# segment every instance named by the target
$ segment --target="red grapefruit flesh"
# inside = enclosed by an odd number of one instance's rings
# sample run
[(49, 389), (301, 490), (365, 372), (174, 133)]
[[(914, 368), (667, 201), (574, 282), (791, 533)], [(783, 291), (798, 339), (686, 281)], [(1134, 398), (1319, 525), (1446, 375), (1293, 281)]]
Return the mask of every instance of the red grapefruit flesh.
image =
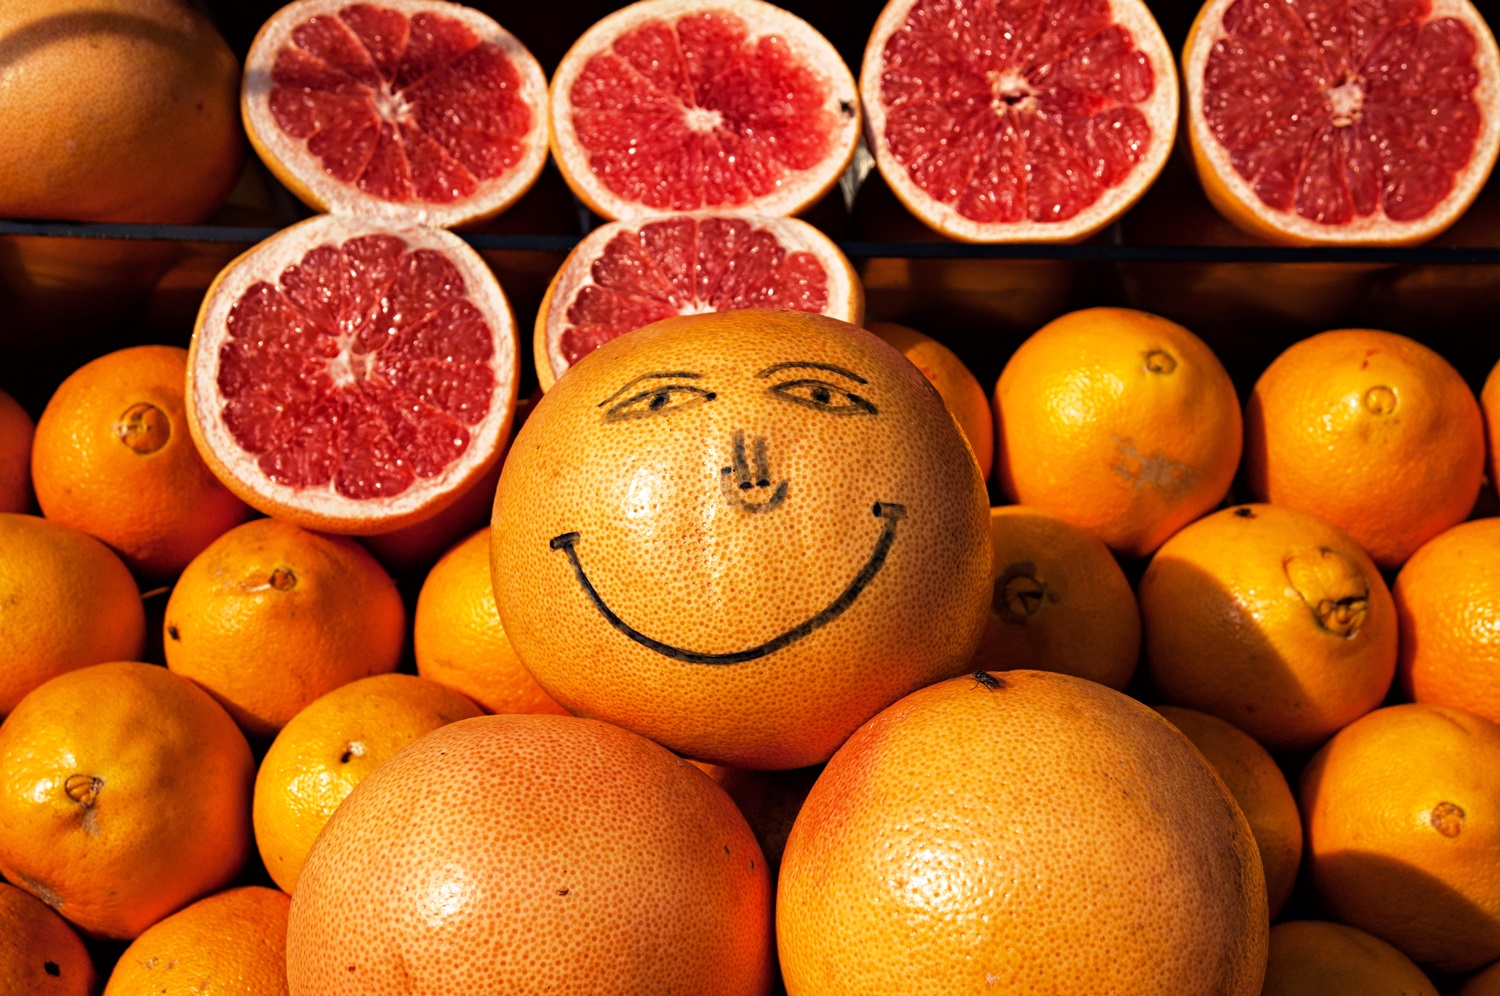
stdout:
[(815, 227), (796, 219), (702, 212), (610, 223), (595, 229), (576, 247), (555, 276), (539, 311), (533, 343), (539, 381), (545, 391), (569, 368), (606, 341), (665, 317), (748, 308), (773, 308), (817, 312), (857, 325), (863, 320), (863, 291), (850, 263), (834, 243)]
[(1397, 245), (1426, 240), (1456, 220), (1483, 187), (1500, 149), (1500, 57), (1492, 34), (1469, 0), (1243, 0), (1211, 0), (1200, 12), (1184, 52), (1183, 70), (1189, 97), (1189, 137), (1205, 192), (1226, 217), (1255, 235), (1284, 242)]
[(909, 210), (935, 230), (954, 238), (977, 242), (1077, 241), (1110, 224), (1143, 194), (1164, 166), (1171, 148), (1178, 110), (1177, 84), (1172, 52), (1142, 0), (1073, 0), (1039, 3), (1029, 0), (891, 0), (879, 17), (866, 47), (860, 83), (867, 119), (867, 140), (882, 176)]
[(524, 193), (539, 175), (546, 158), (546, 80), (538, 63), (518, 40), (481, 12), (439, 0), (383, 0), (376, 4), (353, 4), (340, 0), (300, 0), (283, 8), (261, 27), (247, 58), (241, 105), (247, 133), (267, 166), (296, 194), (316, 209), (361, 212), (439, 226), (457, 225), (495, 215)]
[(859, 137), (859, 100), (852, 76), (833, 46), (805, 21), (762, 0), (642, 0), (604, 18), (585, 33), (563, 58), (550, 86), (553, 152), (570, 187), (593, 211), (609, 219), (636, 213), (731, 208), (768, 215), (793, 215), (830, 190), (851, 159)]
[(226, 485), (257, 509), (314, 529), (342, 533), (377, 533), (412, 524), (440, 511), (497, 461), (515, 412), (518, 372), (516, 331), (507, 301), (497, 281), (476, 252), (447, 231), (326, 214), (293, 226), (253, 248), (226, 267), (205, 297), (190, 351), (188, 382), (190, 429), (204, 459)]

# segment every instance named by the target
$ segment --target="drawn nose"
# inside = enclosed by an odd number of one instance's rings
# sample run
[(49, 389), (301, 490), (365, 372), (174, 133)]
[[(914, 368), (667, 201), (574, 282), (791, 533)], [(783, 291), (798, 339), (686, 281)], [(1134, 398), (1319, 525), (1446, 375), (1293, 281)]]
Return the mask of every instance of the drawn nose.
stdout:
[[(766, 511), (779, 506), (786, 496), (789, 481), (773, 482), (766, 440), (763, 436), (755, 436), (748, 444), (743, 430), (737, 430), (733, 433), (731, 464), (721, 469), (721, 489), (733, 505), (749, 511)], [(773, 489), (769, 495), (764, 495), (764, 490)]]

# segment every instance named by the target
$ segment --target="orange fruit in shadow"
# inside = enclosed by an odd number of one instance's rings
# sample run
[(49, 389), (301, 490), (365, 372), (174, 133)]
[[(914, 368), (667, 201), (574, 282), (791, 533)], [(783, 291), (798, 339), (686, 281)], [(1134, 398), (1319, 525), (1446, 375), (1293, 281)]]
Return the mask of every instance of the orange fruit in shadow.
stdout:
[(90, 996), (97, 991), (97, 974), (85, 944), (66, 922), (35, 896), (11, 885), (0, 883), (0, 992), (41, 996)]
[(58, 674), (89, 665), (141, 656), (146, 642), (146, 618), (141, 595), (129, 570), (107, 546), (80, 530), (32, 515), (0, 513), (0, 640), (0, 717), (10, 712), (27, 692)]
[(387, 761), (357, 786), (333, 815), (309, 854), (293, 898), (288, 937), (288, 969), (292, 992), (330, 995), (422, 992), (431, 996), (576, 988), (605, 993), (660, 992), (766, 994), (773, 977), (770, 881), (760, 847), (730, 798), (702, 772), (650, 741), (608, 724), (572, 717), (506, 714), (465, 720), (437, 729)]
[(490, 572), (490, 529), (484, 528), (469, 535), (441, 557), (428, 574), (417, 597), (413, 623), (413, 646), (418, 674), (462, 693), (490, 713), (540, 713), (567, 714), (535, 681), (513, 649), (498, 615)]
[(1491, 488), (1500, 487), (1500, 446), (1496, 446), (1500, 438), (1500, 361), (1491, 369), (1482, 386), (1480, 399), (1487, 443), (1487, 467)]
[(1437, 352), (1405, 336), (1370, 329), (1344, 329), (1321, 333), (1295, 343), (1274, 360), (1256, 382), (1246, 406), (1245, 477), (1254, 498), (1312, 513), (1349, 534), (1381, 567), (1396, 568), (1425, 541), (1468, 516), (1479, 494), (1485, 463), (1484, 429), (1479, 405), (1460, 373)]
[(148, 345), (117, 350), (84, 364), (59, 384), (38, 421), (32, 456), (32, 471), (38, 504), (46, 517), (81, 529), (107, 542), (135, 571), (150, 577), (174, 577), (214, 538), (253, 515), (250, 508), (223, 486), (203, 462), (188, 432), (184, 403), (187, 351), (176, 346)]
[(706, 773), (726, 791), (747, 821), (763, 851), (774, 883), (788, 836), (800, 809), (822, 769), (822, 765), (779, 771), (761, 771), (723, 766), (693, 761), (692, 763)]
[(1481, 971), (1469, 979), (1459, 991), (1457, 996), (1500, 996), (1500, 961)]
[(1267, 972), (1262, 996), (1323, 996), (1334, 993), (1357, 993), (1363, 996), (1438, 996), (1438, 990), (1416, 964), (1394, 947), (1365, 932), (1343, 924), (1311, 919), (1278, 923), (1271, 927)]
[(1213, 766), (1244, 813), (1254, 835), (1265, 875), (1270, 917), (1274, 921), (1292, 893), (1301, 860), (1303, 837), (1301, 819), (1291, 788), (1274, 758), (1254, 739), (1226, 721), (1199, 711), (1164, 705), (1154, 708), (1187, 736)]
[(0, 174), (7, 178), (0, 200), (0, 215), (8, 217), (175, 224), (203, 222), (222, 204), (240, 174), (245, 142), (238, 118), (239, 63), (208, 17), (190, 6), (168, 0), (10, 0), (0, 12), (0, 44), (7, 53), (10, 82), (0, 96), (0, 118), (5, 124)]
[(0, 873), (46, 902), (85, 932), (125, 940), (196, 898), (223, 887), (239, 873), (251, 845), (250, 806), (254, 765), (248, 743), (225, 711), (199, 687), (159, 666), (133, 662), (111, 662), (68, 672), (33, 690), (0, 726)]
[(1144, 624), (1145, 663), (1163, 701), (1212, 714), (1233, 724), (1273, 751), (1311, 748), (1382, 702), (1393, 679), (1397, 652), (1397, 621), (1392, 599), (1375, 564), (1346, 534), (1309, 514), (1278, 505), (1242, 505), (1214, 513), (1183, 529), (1157, 551), (1136, 588)]
[(972, 664), (982, 670), (1034, 669), (1070, 674), (1122, 690), (1133, 675), (1140, 652), (1141, 632), (1140, 616), (1130, 584), (1108, 547), (1095, 534), (1035, 508), (1018, 505), (991, 508), (991, 536), (994, 555), (994, 587), (989, 620)]
[(1495, 632), (1494, 620), (1500, 615), (1500, 519), (1490, 518), (1460, 523), (1428, 541), (1406, 561), (1391, 588), (1399, 620), (1400, 648), (1398, 675), (1406, 696), (1416, 701), (1459, 707), (1500, 723), (1500, 633)]
[(104, 989), (104, 996), (143, 996), (148, 993), (172, 996), (243, 993), (270, 996), (287, 993), (285, 946), (290, 897), (277, 890), (256, 885), (226, 890), (196, 901), (153, 925), (134, 940), (119, 957)]
[(1336, 919), (1380, 937), (1417, 962), (1447, 972), (1468, 972), (1500, 957), (1500, 794), (1500, 726), (1460, 709), (1409, 702), (1376, 710), (1339, 731), (1312, 759), (1303, 772), (1300, 794), (1307, 844), (1306, 859), (1314, 887)]
[(994, 992), (1074, 992), (1082, 983), (1095, 992), (1258, 995), (1264, 966), (1268, 920), (1260, 861), (1249, 826), (1211, 766), (1171, 724), (1139, 702), (1094, 682), (1046, 672), (1014, 671), (950, 679), (913, 692), (858, 729), (831, 759), (801, 808), (783, 856), (775, 911), (779, 950), (787, 994), (902, 993), (908, 996)]
[(396, 670), (405, 641), (405, 609), (393, 579), (364, 548), (348, 538), (321, 534), (268, 517), (247, 522), (223, 534), (194, 559), (180, 575), (167, 602), (164, 623), (166, 665), (201, 685), (225, 706), (248, 735), (269, 738), (312, 700), (352, 680)]
[(256, 843), (268, 874), (285, 893), (292, 894), (309, 848), (333, 812), (355, 786), (390, 756), (428, 732), (454, 721), (480, 715), (480, 709), (462, 695), (434, 682), (407, 674), (382, 674), (350, 682), (314, 700), (281, 729), (261, 762), (256, 777), (252, 813)]
[(0, 390), (0, 513), (22, 513), (30, 511), (32, 496), (30, 457), (35, 424), (24, 408), (8, 393)]
[(920, 370), (934, 386), (959, 424), (979, 464), (981, 476), (988, 480), (994, 464), (994, 419), (987, 395), (977, 379), (954, 352), (942, 343), (911, 328), (891, 322), (866, 322), (866, 328), (899, 351)]
[(931, 383), (897, 351), (863, 328), (805, 312), (748, 309), (669, 318), (604, 343), (553, 384), (516, 437), (501, 477), (492, 518), (492, 576), (500, 619), (519, 656), (542, 687), (565, 709), (625, 726), (685, 756), (747, 769), (797, 768), (824, 761), (869, 715), (917, 687), (964, 671), (982, 631), (991, 587), (987, 494), (971, 449)]
[(1242, 433), (1240, 405), (1227, 371), (1202, 340), (1180, 325), (1148, 313), (1120, 308), (1089, 308), (1056, 318), (1026, 340), (1006, 363), (994, 390), (998, 448), (996, 470), (1000, 489), (1011, 501), (1039, 508), (1096, 534), (1118, 553), (1134, 557), (1149, 555), (1176, 530), (1218, 505), (1227, 492), (1239, 461)]

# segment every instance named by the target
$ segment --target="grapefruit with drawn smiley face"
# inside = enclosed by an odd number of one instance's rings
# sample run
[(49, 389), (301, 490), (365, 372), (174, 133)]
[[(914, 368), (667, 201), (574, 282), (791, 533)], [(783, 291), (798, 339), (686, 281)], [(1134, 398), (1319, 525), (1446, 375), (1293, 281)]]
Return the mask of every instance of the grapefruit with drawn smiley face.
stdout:
[(918, 369), (873, 334), (833, 318), (791, 311), (745, 310), (665, 319), (607, 343), (578, 363), (541, 401), (516, 439), (498, 487), (492, 524), (492, 576), (499, 613), (521, 659), (549, 694), (572, 712), (622, 725), (689, 757), (746, 768), (783, 769), (823, 762), (863, 721), (913, 689), (963, 672), (987, 619), (990, 590), (989, 505), (980, 472), (956, 422)]

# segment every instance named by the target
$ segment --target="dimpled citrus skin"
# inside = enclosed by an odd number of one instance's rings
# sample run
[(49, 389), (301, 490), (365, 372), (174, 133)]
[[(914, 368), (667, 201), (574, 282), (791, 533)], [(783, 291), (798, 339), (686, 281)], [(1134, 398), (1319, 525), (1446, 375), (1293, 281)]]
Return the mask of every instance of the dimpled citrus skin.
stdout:
[(1345, 531), (1383, 568), (1396, 568), (1425, 541), (1467, 517), (1479, 493), (1485, 465), (1484, 425), (1479, 404), (1459, 371), (1435, 351), (1405, 336), (1369, 329), (1341, 329), (1318, 334), (1291, 345), (1260, 375), (1246, 404), (1245, 468), (1247, 485), (1257, 500), (1286, 505), (1314, 514)]
[(1309, 762), (1302, 775), (1299, 797), (1307, 842), (1306, 859), (1314, 888), (1334, 918), (1380, 937), (1420, 964), (1451, 972), (1470, 971), (1500, 957), (1500, 749), (1500, 725), (1456, 708), (1408, 702), (1379, 709), (1341, 729)]
[(1391, 588), (1399, 619), (1400, 647), (1397, 674), (1406, 694), (1415, 701), (1455, 706), (1500, 723), (1500, 632), (1496, 632), (1495, 619), (1500, 613), (1500, 519), (1490, 518), (1461, 523), (1431, 539), (1406, 561)]
[(1140, 652), (1141, 630), (1139, 611), (1130, 584), (1108, 547), (1092, 533), (1028, 505), (991, 508), (991, 535), (994, 552), (994, 589), (989, 620), (972, 664), (978, 668), (1000, 670), (1024, 668), (1073, 674), (1122, 691), (1134, 673)]
[(994, 391), (998, 453), (995, 473), (1002, 492), (1014, 502), (1038, 507), (1095, 533), (1119, 554), (1136, 557), (1148, 555), (1178, 529), (1216, 506), (1226, 494), (1238, 464), (1242, 442), (1241, 412), (1234, 387), (1222, 364), (1203, 341), (1181, 325), (1148, 313), (1122, 308), (1089, 308), (1058, 317), (1025, 341), (1007, 362)]
[(540, 688), (514, 651), (498, 615), (490, 572), (490, 529), (486, 526), (454, 545), (432, 566), (418, 595), (413, 619), (413, 648), (418, 674), (457, 690), (491, 713), (567, 713)]
[(993, 674), (993, 688), (967, 675), (915, 691), (861, 727), (831, 759), (800, 810), (783, 854), (777, 897), (778, 951), (789, 996), (900, 993), (904, 996), (1046, 993), (1253, 996), (1261, 990), (1268, 920), (1260, 862), (1248, 823), (1208, 763), (1182, 734), (1142, 704), (1096, 683), (1050, 672), (1016, 671)]
[(0, 513), (23, 513), (30, 509), (32, 494), (30, 471), (30, 456), (35, 424), (24, 408), (9, 394), (0, 389)]
[(227, 890), (195, 902), (146, 930), (122, 953), (106, 985), (103, 996), (215, 996), (281, 996), (287, 992), (285, 948), (290, 898), (280, 891), (257, 885)]
[(239, 872), (251, 845), (250, 804), (254, 765), (248, 743), (223, 708), (195, 684), (159, 666), (136, 662), (110, 662), (62, 674), (30, 693), (0, 727), (0, 873), (37, 895), (85, 932), (126, 940), (190, 901), (224, 886)]
[(222, 485), (201, 459), (188, 431), (184, 401), (188, 351), (176, 346), (146, 345), (114, 351), (80, 366), (57, 387), (38, 421), (32, 456), (32, 470), (38, 504), (46, 517), (81, 529), (107, 542), (132, 568), (149, 577), (175, 577), (210, 541), (251, 516), (253, 511)]
[(145, 612), (136, 582), (122, 561), (103, 543), (81, 531), (37, 516), (0, 512), (0, 638), (0, 717), (10, 712), (27, 692), (54, 676), (73, 669), (112, 660), (135, 658), (143, 652), (146, 636)]
[(342, 685), (306, 706), (278, 733), (257, 770), (252, 811), (257, 846), (268, 873), (283, 891), (292, 893), (309, 849), (330, 816), (356, 784), (387, 759), (423, 735), (451, 722), (480, 715), (480, 709), (457, 692), (424, 678), (400, 673), (376, 675)]
[(727, 795), (702, 772), (649, 741), (602, 722), (570, 717), (510, 714), (464, 720), (436, 730), (387, 762), (355, 788), (312, 848), (294, 896), (288, 935), (288, 972), (293, 996), (378, 996), (419, 992), (429, 996), (498, 992), (577, 994), (663, 993), (732, 996), (768, 993), (774, 975), (769, 878), (764, 858), (748, 826)]
[(1156, 706), (1156, 710), (1185, 734), (1213, 765), (1245, 815), (1256, 841), (1266, 879), (1270, 917), (1274, 920), (1293, 891), (1301, 859), (1303, 837), (1301, 821), (1296, 801), (1288, 782), (1272, 756), (1252, 738), (1223, 719), (1201, 712), (1172, 706)]
[[(982, 631), (991, 591), (988, 502), (973, 454), (936, 391), (915, 367), (869, 332), (827, 317), (795, 312), (746, 310), (667, 319), (608, 342), (571, 368), (542, 399), (515, 440), (497, 492), (492, 525), (492, 572), (498, 611), (516, 651), (545, 690), (566, 709), (631, 728), (684, 755), (740, 768), (794, 768), (823, 761), (863, 721), (911, 689), (963, 672)], [(735, 654), (775, 648), (731, 664), (667, 654)], [(579, 580), (579, 569), (620, 624), (610, 622)], [(672, 648), (655, 650), (618, 626)]]
[(1395, 672), (1398, 636), (1393, 600), (1374, 563), (1345, 533), (1309, 514), (1276, 505), (1253, 504), (1221, 510), (1184, 528), (1158, 550), (1136, 588), (1144, 624), (1145, 663), (1163, 701), (1220, 716), (1272, 750), (1312, 749), (1343, 726), (1378, 706), (1387, 694)]
[(68, 925), (39, 899), (16, 887), (0, 882), (0, 992), (38, 996), (88, 996), (97, 991), (97, 975), (85, 944)]
[(994, 464), (994, 419), (986, 393), (973, 374), (953, 351), (940, 342), (911, 328), (891, 322), (869, 322), (866, 327), (902, 353), (931, 381), (957, 420), (976, 457), (982, 476), (988, 480)]
[(1301, 920), (1274, 924), (1271, 929), (1267, 973), (1262, 996), (1323, 996), (1340, 992), (1365, 996), (1438, 996), (1437, 990), (1419, 967), (1397, 949), (1362, 930), (1327, 921)]

